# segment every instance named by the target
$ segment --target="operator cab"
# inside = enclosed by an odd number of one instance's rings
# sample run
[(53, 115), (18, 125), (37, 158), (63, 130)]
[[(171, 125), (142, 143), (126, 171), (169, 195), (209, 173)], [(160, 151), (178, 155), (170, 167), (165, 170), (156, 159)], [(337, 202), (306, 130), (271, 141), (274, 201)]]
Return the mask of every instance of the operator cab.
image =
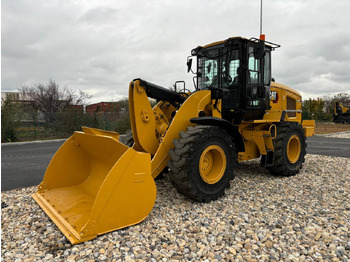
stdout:
[[(200, 46), (192, 50), (192, 56), (197, 56), (197, 72), (196, 74), (197, 84), (196, 88), (200, 90), (212, 90), (212, 99), (222, 99), (222, 117), (227, 120), (238, 124), (243, 120), (247, 121), (252, 120), (262, 119), (265, 111), (269, 109), (270, 105), (271, 60), (271, 51), (280, 46), (254, 38), (250, 39), (246, 39), (241, 37), (234, 37), (223, 41), (217, 42), (204, 46)], [(187, 65), (191, 66), (191, 60)]]

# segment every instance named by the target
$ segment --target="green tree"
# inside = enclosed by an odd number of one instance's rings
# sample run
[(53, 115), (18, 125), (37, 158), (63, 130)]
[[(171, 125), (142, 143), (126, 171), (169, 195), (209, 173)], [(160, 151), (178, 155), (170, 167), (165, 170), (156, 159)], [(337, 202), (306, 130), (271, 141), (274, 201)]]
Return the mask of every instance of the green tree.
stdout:
[(324, 100), (319, 98), (315, 99), (311, 99), (311, 97), (309, 100), (305, 100), (302, 105), (303, 117), (305, 119), (311, 119), (321, 121), (329, 120), (327, 117), (327, 115), (324, 109), (325, 107), (325, 102)]
[(1, 142), (14, 142), (18, 140), (16, 129), (18, 125), (18, 120), (19, 108), (17, 103), (11, 101), (10, 97), (6, 97), (2, 102), (1, 109)]

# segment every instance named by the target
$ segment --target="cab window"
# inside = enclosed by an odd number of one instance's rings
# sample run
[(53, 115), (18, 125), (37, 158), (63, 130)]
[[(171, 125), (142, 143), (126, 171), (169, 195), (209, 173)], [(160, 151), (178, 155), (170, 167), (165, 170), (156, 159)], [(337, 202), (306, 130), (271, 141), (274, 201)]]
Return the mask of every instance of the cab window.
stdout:
[(260, 59), (255, 59), (254, 56), (254, 50), (253, 46), (249, 46), (249, 54), (248, 65), (249, 75), (250, 79), (248, 79), (248, 84), (257, 84), (261, 83), (261, 66)]
[(265, 58), (264, 69), (264, 85), (270, 85), (271, 77), (271, 73), (270, 56), (271, 56), (270, 52), (265, 52), (265, 56), (264, 60)]

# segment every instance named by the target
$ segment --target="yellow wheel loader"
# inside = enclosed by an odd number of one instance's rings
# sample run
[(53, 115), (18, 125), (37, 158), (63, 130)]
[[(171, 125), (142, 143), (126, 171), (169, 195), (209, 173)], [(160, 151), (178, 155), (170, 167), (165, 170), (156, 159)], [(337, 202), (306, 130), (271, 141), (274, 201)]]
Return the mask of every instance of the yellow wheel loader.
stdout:
[[(120, 142), (118, 133), (84, 127), (82, 132), (75, 132), (62, 146), (54, 156), (48, 167), (43, 180), (33, 197), (69, 240), (73, 244), (94, 238), (98, 235), (139, 223), (146, 218), (152, 209), (156, 198), (156, 188), (154, 180), (164, 170), (169, 169), (168, 176), (177, 190), (191, 199), (204, 202), (215, 200), (222, 196), (233, 178), (237, 162), (258, 158), (262, 159), (260, 164), (276, 176), (292, 176), (298, 173), (305, 159), (306, 149), (306, 137), (314, 135), (314, 121), (302, 120), (301, 96), (297, 91), (273, 81), (271, 77), (271, 52), (280, 45), (254, 38), (248, 39), (240, 37), (235, 37), (193, 49), (191, 55), (187, 60), (188, 71), (194, 72), (195, 92), (190, 92), (186, 89), (172, 91), (140, 79), (133, 80), (129, 86), (129, 104), (132, 135), (127, 140), (128, 146)], [(157, 99), (157, 104), (152, 108), (148, 98)], [(192, 71), (192, 61), (196, 62), (196, 68)]]
[(346, 124), (346, 123), (350, 124), (350, 107), (347, 107), (342, 104), (338, 99), (337, 101), (335, 101), (334, 107), (333, 122), (336, 123)]

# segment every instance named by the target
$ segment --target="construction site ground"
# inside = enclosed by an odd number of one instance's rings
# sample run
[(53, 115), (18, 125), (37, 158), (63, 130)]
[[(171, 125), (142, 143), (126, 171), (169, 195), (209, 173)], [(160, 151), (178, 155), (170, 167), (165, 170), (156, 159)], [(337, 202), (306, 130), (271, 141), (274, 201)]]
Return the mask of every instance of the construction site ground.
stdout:
[(341, 132), (350, 131), (350, 124), (338, 124), (331, 122), (324, 122), (322, 123), (316, 123), (315, 133), (318, 134), (325, 134), (336, 133)]
[[(176, 191), (168, 178), (157, 180), (157, 199), (151, 214), (140, 224), (102, 235), (95, 239), (73, 247), (30, 196), (36, 190), (34, 186), (1, 192), (1, 199), (4, 204), (1, 214), (2, 227), (1, 242), (1, 261), (349, 261), (350, 254), (349, 228), (350, 204), (347, 197), (350, 193), (349, 175), (350, 171), (349, 158), (311, 154), (312, 142), (308, 137), (308, 154), (301, 172), (293, 177), (275, 177), (262, 167), (258, 159), (240, 163), (236, 171), (236, 176), (224, 197), (210, 203), (199, 203), (191, 201)], [(316, 123), (316, 138), (337, 138), (342, 135), (342, 146), (350, 139), (350, 125), (329, 123)], [(32, 158), (31, 163), (26, 169), (26, 176), (33, 166), (37, 169), (38, 165)], [(32, 144), (20, 144), (10, 147), (29, 146), (35, 148)], [(50, 145), (56, 142), (34, 143), (37, 145)], [(16, 164), (17, 176), (19, 168), (17, 157)], [(43, 168), (42, 173), (47, 164), (42, 163)], [(48, 153), (46, 161), (51, 160)], [(9, 166), (13, 160), (9, 157)]]

